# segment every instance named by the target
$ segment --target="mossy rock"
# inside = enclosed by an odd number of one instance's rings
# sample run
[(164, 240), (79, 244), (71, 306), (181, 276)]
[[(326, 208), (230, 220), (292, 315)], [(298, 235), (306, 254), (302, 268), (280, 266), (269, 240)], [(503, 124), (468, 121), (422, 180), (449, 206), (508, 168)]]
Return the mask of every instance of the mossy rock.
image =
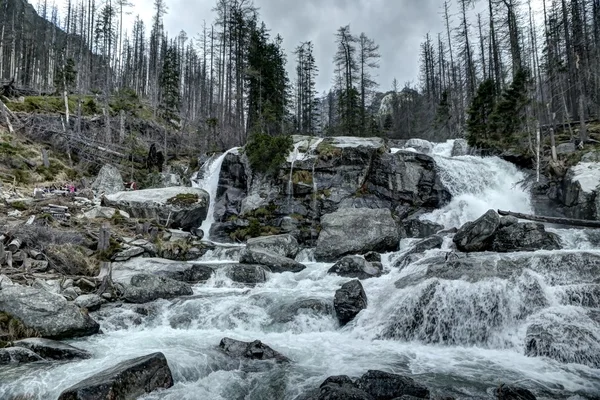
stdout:
[(192, 205), (198, 202), (199, 198), (198, 194), (194, 193), (180, 193), (175, 196), (168, 199), (166, 204), (170, 204), (183, 207), (187, 206)]
[(338, 157), (342, 155), (342, 149), (334, 146), (332, 142), (326, 139), (319, 144), (316, 149), (318, 155), (320, 159), (325, 160), (332, 159), (330, 158)]
[(0, 311), (0, 347), (8, 347), (12, 344), (9, 342), (31, 337), (40, 337), (40, 334), (36, 330), (27, 327), (17, 318), (8, 313)]
[(313, 176), (311, 172), (306, 170), (297, 170), (293, 172), (292, 177), (292, 182), (295, 184), (303, 183), (306, 184), (313, 184)]

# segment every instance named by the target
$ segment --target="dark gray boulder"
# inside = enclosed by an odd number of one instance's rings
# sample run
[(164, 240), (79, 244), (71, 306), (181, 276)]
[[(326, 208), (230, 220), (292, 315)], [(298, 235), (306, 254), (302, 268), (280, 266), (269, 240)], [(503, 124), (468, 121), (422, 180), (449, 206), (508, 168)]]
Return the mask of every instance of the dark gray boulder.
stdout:
[(192, 295), (193, 293), (191, 286), (186, 283), (163, 277), (150, 274), (137, 274), (132, 276), (128, 284), (122, 284), (122, 296), (123, 300), (130, 303), (145, 303), (160, 299), (170, 299), (181, 296)]
[(9, 347), (5, 348), (0, 348), (0, 365), (15, 364), (22, 364), (39, 361), (43, 361), (43, 358), (34, 352), (28, 349), (20, 347)]
[(43, 338), (60, 339), (96, 334), (99, 330), (99, 325), (76, 305), (67, 301), (63, 296), (30, 287), (13, 285), (4, 287), (0, 291), (0, 311), (7, 313), (19, 319), (26, 327), (36, 330)]
[(300, 250), (298, 242), (295, 237), (289, 234), (283, 234), (281, 235), (277, 235), (252, 238), (247, 240), (246, 248), (250, 250), (255, 250), (262, 251), (288, 258), (294, 259)]
[(369, 262), (378, 262), (380, 263), (382, 261), (380, 253), (371, 251), (372, 252), (367, 252), (364, 256), (365, 260)]
[(322, 229), (319, 235), (315, 251), (315, 259), (325, 261), (333, 261), (344, 255), (353, 254), (362, 254), (372, 251), (383, 252), (397, 250), (399, 241), (399, 237), (396, 225), (389, 209), (377, 209), (358, 208), (354, 209), (341, 209), (333, 213), (325, 215), (321, 220)]
[(363, 257), (357, 256), (345, 256), (337, 262), (328, 271), (328, 273), (335, 274), (346, 277), (361, 279), (366, 279), (380, 276), (382, 272), (381, 267), (381, 263), (373, 263), (366, 261)]
[(424, 239), (416, 243), (408, 250), (394, 262), (394, 267), (402, 269), (412, 262), (416, 260), (415, 256), (418, 254), (421, 254), (428, 250), (434, 249), (441, 248), (443, 241), (443, 237), (436, 235), (429, 237)]
[(402, 238), (425, 238), (435, 234), (445, 228), (441, 225), (433, 222), (432, 221), (422, 220), (417, 217), (410, 217), (402, 221), (401, 226), (401, 231), (400, 233)]
[(546, 231), (544, 225), (540, 223), (535, 223), (530, 222), (526, 223), (517, 223), (506, 226), (497, 230), (494, 235), (491, 247), (491, 251), (502, 252), (527, 251), (533, 251), (542, 249), (547, 250), (555, 250), (561, 248), (560, 239), (556, 234)]
[(179, 281), (190, 283), (204, 282), (210, 279), (214, 274), (214, 269), (206, 265), (200, 264), (191, 264), (187, 263), (186, 268), (182, 268), (177, 270), (167, 270), (161, 271), (156, 274), (162, 276)]
[(249, 286), (254, 286), (254, 285), (266, 282), (267, 278), (267, 270), (264, 266), (257, 265), (237, 264), (233, 264), (226, 267), (226, 275), (234, 282)]
[(536, 400), (535, 396), (532, 392), (527, 389), (518, 386), (502, 384), (496, 389), (496, 396), (498, 400)]
[(475, 221), (468, 222), (461, 227), (455, 235), (453, 240), (456, 245), (458, 250), (466, 252), (473, 252), (484, 251), (489, 249), (493, 240), (493, 236), (500, 224), (500, 217), (494, 210), (490, 210)]
[(114, 399), (125, 400), (133, 400), (159, 389), (165, 389), (173, 386), (173, 378), (166, 359), (161, 352), (151, 354), (122, 362), (111, 368), (94, 375), (63, 391), (57, 400), (110, 400)]
[(93, 356), (87, 351), (74, 347), (58, 341), (40, 338), (29, 338), (14, 342), (13, 346), (29, 349), (45, 359), (59, 360), (88, 359)]
[(255, 264), (267, 266), (271, 272), (276, 273), (290, 272), (297, 273), (307, 268), (302, 264), (292, 259), (272, 253), (246, 248), (240, 253), (240, 262), (248, 264)]
[(245, 342), (225, 337), (220, 342), (219, 347), (223, 352), (232, 357), (243, 358), (253, 360), (273, 360), (277, 362), (289, 362), (290, 360), (286, 357), (258, 340), (251, 342)]
[(318, 395), (314, 400), (376, 400), (373, 396), (360, 389), (346, 376), (339, 376), (337, 377), (333, 377), (327, 378), (325, 382), (320, 386)]
[(342, 326), (345, 325), (353, 319), (361, 311), (367, 307), (367, 296), (359, 280), (354, 280), (344, 284), (341, 288), (336, 291), (334, 299), (334, 307), (338, 320)]
[(110, 195), (124, 190), (124, 182), (121, 174), (118, 168), (110, 164), (104, 164), (100, 170), (94, 182), (92, 184), (90, 188), (99, 194)]
[[(113, 263), (111, 274), (113, 281), (127, 284), (133, 275), (140, 274), (150, 274), (183, 282), (192, 283), (196, 283), (205, 281), (211, 278), (214, 273), (214, 269), (209, 265), (170, 260), (161, 258), (135, 258), (125, 262)], [(102, 270), (101, 277), (109, 272)]]
[(430, 392), (424, 385), (418, 383), (409, 377), (375, 370), (370, 370), (359, 378), (355, 383), (358, 388), (368, 393), (378, 400), (391, 400), (404, 395), (408, 395), (420, 398), (429, 398)]

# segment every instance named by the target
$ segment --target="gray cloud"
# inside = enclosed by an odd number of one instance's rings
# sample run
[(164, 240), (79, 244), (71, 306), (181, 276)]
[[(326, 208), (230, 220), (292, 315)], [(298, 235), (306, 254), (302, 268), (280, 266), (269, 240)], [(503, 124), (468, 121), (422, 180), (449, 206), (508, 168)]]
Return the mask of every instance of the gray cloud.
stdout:
[[(284, 46), (288, 53), (288, 70), (292, 73), (294, 66), (292, 51), (302, 41), (312, 40), (315, 47), (315, 57), (320, 70), (316, 88), (322, 92), (331, 86), (333, 71), (332, 61), (335, 50), (335, 32), (341, 26), (350, 24), (352, 32), (357, 35), (363, 32), (379, 44), (382, 57), (377, 75), (381, 90), (388, 90), (394, 77), (402, 84), (408, 81), (416, 81), (418, 74), (419, 46), (425, 34), (429, 32), (434, 35), (443, 30), (441, 14), (442, 0), (254, 0), (259, 10), (261, 17), (273, 35), (280, 33), (284, 40)], [(185, 30), (191, 38), (202, 30), (202, 21), (205, 20), (209, 26), (215, 17), (211, 11), (216, 2), (212, 0), (168, 0), (169, 11), (165, 19), (165, 25), (171, 35), (175, 35), (181, 30)]]

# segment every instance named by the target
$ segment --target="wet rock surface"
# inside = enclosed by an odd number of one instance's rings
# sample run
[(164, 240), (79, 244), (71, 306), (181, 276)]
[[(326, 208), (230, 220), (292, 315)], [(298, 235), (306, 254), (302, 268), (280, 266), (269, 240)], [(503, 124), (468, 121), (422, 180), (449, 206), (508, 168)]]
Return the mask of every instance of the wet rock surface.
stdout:
[(218, 347), (225, 353), (230, 356), (235, 357), (253, 360), (273, 360), (277, 362), (290, 362), (289, 359), (280, 353), (274, 350), (267, 345), (258, 340), (247, 342), (240, 341), (229, 338), (223, 338)]
[(367, 307), (367, 297), (362, 285), (357, 279), (344, 284), (341, 288), (336, 291), (334, 299), (334, 306), (338, 320), (341, 325), (345, 325), (353, 319), (364, 309)]

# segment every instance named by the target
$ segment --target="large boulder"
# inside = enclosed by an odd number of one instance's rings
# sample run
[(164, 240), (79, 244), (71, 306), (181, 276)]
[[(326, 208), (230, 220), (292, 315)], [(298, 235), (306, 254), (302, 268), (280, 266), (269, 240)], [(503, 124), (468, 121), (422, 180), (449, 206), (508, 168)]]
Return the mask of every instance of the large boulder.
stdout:
[(113, 399), (126, 400), (132, 400), (159, 389), (165, 389), (173, 386), (173, 378), (166, 359), (161, 352), (151, 354), (122, 362), (111, 368), (94, 375), (63, 391), (60, 395), (58, 400), (109, 400)]
[(270, 271), (275, 273), (290, 272), (300, 272), (306, 268), (304, 265), (292, 259), (282, 256), (264, 251), (255, 250), (246, 248), (240, 254), (240, 263), (264, 265), (269, 268)]
[(118, 168), (110, 164), (105, 164), (100, 170), (96, 178), (91, 187), (95, 192), (99, 194), (110, 195), (124, 190), (124, 184), (122, 176)]
[(496, 391), (497, 400), (536, 400), (535, 396), (532, 392), (525, 388), (513, 385), (501, 384)]
[(599, 208), (597, 203), (600, 196), (600, 162), (582, 162), (570, 168), (564, 178), (560, 189), (558, 198), (565, 206), (565, 212), (571, 217), (581, 219), (600, 219)]
[(254, 285), (266, 282), (268, 270), (263, 266), (259, 265), (237, 264), (232, 264), (225, 267), (226, 271), (226, 276), (233, 281), (247, 286), (254, 286)]
[(342, 285), (342, 287), (335, 292), (334, 303), (334, 310), (335, 308), (337, 318), (341, 325), (345, 325), (352, 320), (353, 320), (358, 313), (367, 307), (367, 296), (359, 280), (353, 280)]
[(163, 224), (169, 222), (169, 226), (186, 230), (196, 228), (201, 225), (207, 214), (209, 203), (209, 196), (207, 192), (199, 188), (183, 187), (168, 187), (170, 188), (150, 189), (118, 192), (104, 197), (103, 202), (106, 206), (117, 208), (125, 211), (135, 218), (153, 219)]
[(336, 212), (325, 215), (321, 221), (322, 230), (319, 235), (315, 251), (316, 260), (331, 261), (348, 254), (363, 253), (371, 251), (383, 252), (397, 250), (399, 242), (398, 230), (389, 209), (375, 209), (359, 208), (357, 209), (341, 209)]
[(468, 154), (468, 144), (466, 139), (455, 139), (453, 145), (451, 152), (451, 156), (454, 157), (460, 156), (464, 156)]
[(93, 356), (87, 351), (77, 348), (55, 340), (40, 338), (28, 338), (13, 342), (14, 346), (28, 349), (32, 351), (45, 359), (59, 360), (88, 359)]
[(337, 262), (327, 272), (346, 277), (361, 279), (366, 279), (381, 276), (381, 263), (372, 263), (365, 260), (365, 258), (358, 256), (345, 256)]
[(0, 291), (0, 311), (7, 313), (20, 320), (27, 328), (34, 329), (43, 337), (53, 339), (59, 339), (91, 335), (99, 332), (99, 325), (77, 306), (67, 301), (63, 296), (30, 287), (13, 285), (5, 287)]
[(285, 323), (293, 321), (298, 315), (309, 315), (332, 316), (334, 312), (332, 301), (328, 300), (313, 298), (294, 301), (293, 303), (281, 306), (279, 305), (273, 309), (271, 313), (273, 320), (279, 323)]
[(494, 235), (491, 247), (491, 251), (502, 252), (527, 251), (533, 251), (542, 249), (549, 250), (561, 249), (560, 238), (556, 234), (546, 231), (544, 225), (540, 223), (518, 223), (509, 225), (497, 230)]
[(373, 396), (377, 400), (391, 400), (406, 395), (418, 398), (429, 398), (430, 392), (425, 386), (416, 382), (410, 377), (374, 370), (370, 370), (359, 378), (355, 383), (357, 387)]
[(455, 235), (453, 240), (457, 247), (460, 251), (469, 252), (485, 251), (489, 248), (493, 240), (493, 236), (500, 225), (500, 217), (494, 210), (490, 210), (475, 221), (468, 222), (461, 227)]
[(280, 235), (276, 235), (253, 238), (247, 240), (246, 248), (252, 250), (266, 251), (266, 252), (289, 258), (295, 258), (299, 251), (299, 247), (297, 239), (289, 234), (284, 234)]
[(145, 303), (160, 299), (170, 299), (181, 296), (192, 295), (193, 291), (189, 284), (164, 277), (151, 274), (140, 273), (132, 276), (127, 283), (122, 283), (121, 297), (124, 301), (132, 303)]
[(253, 360), (273, 360), (277, 362), (289, 362), (290, 360), (286, 357), (258, 340), (250, 342), (244, 342), (225, 337), (220, 342), (219, 347), (223, 352), (232, 357), (243, 358)]
[(358, 388), (348, 376), (343, 375), (341, 376), (335, 376), (329, 377), (320, 385), (318, 392), (308, 399), (312, 400), (376, 400), (373, 396)]

